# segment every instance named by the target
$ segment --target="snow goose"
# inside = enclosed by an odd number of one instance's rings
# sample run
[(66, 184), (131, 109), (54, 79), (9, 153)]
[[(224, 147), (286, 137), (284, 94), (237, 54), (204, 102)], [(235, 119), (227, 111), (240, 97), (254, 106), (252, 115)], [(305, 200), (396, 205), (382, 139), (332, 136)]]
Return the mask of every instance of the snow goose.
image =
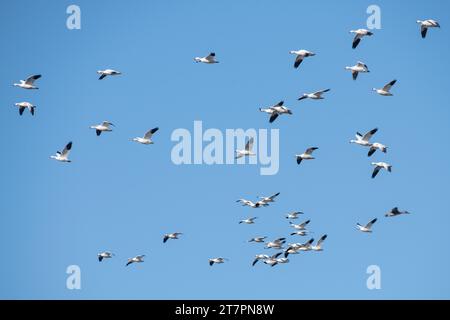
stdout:
[(272, 241), (268, 242), (264, 248), (268, 249), (272, 248), (273, 249), (282, 249), (282, 245), (286, 242), (286, 238), (279, 238)]
[(256, 266), (255, 265), (258, 261), (263, 260), (269, 259), (271, 258), (267, 255), (263, 254), (257, 254), (254, 259), (252, 263), (252, 266)]
[(96, 131), (97, 136), (100, 136), (102, 132), (110, 132), (113, 130), (109, 127), (115, 125), (108, 121), (103, 121), (101, 124), (92, 126), (89, 128), (97, 130)]
[(278, 264), (282, 264), (289, 263), (289, 259), (287, 258), (281, 257), (283, 258), (278, 258), (277, 261)]
[(221, 264), (225, 262), (226, 261), (228, 261), (228, 259), (221, 257), (216, 257), (218, 258), (214, 258), (208, 259), (209, 265), (212, 266), (215, 264)]
[(373, 231), (371, 230), (373, 225), (377, 220), (377, 218), (376, 218), (372, 220), (364, 226), (363, 226), (358, 223), (356, 225), (357, 229), (358, 229), (362, 232), (370, 233)]
[(106, 69), (104, 70), (99, 70), (98, 69), (97, 74), (100, 74), (100, 76), (98, 80), (102, 80), (103, 79), (107, 76), (112, 76), (121, 75), (122, 73), (118, 71), (111, 69)]
[(256, 155), (252, 150), (254, 142), (254, 138), (252, 136), (247, 142), (244, 150), (237, 150), (235, 151), (236, 153), (235, 159), (238, 159), (245, 156), (254, 156)]
[(311, 93), (304, 93), (300, 98), (299, 96), (298, 100), (308, 99), (307, 98), (311, 99), (316, 100), (324, 99), (324, 97), (322, 97), (323, 94), (330, 91), (332, 89), (326, 89)]
[(322, 251), (323, 249), (322, 250), (322, 245), (325, 240), (327, 237), (326, 233), (325, 235), (324, 235), (320, 238), (315, 246), (311, 246), (311, 250), (316, 251)]
[(298, 216), (305, 213), (302, 212), (292, 212), (290, 213), (285, 216), (287, 220), (288, 219), (293, 220), (295, 219), (298, 219)]
[(144, 262), (144, 259), (145, 255), (139, 255), (133, 258), (129, 258), (126, 265), (127, 266), (133, 263), (140, 263)]
[(15, 103), (15, 107), (16, 105), (19, 109), (19, 114), (22, 115), (25, 109), (28, 109), (30, 111), (31, 115), (33, 115), (35, 114), (35, 110), (36, 106), (28, 102), (22, 102), (18, 103)]
[(358, 132), (356, 134), (356, 140), (350, 140), (350, 144), (351, 143), (357, 144), (362, 146), (371, 147), (372, 145), (370, 142), (370, 140), (374, 134), (378, 131), (378, 128), (375, 128), (363, 135)]
[(252, 217), (250, 218), (249, 218), (239, 221), (239, 224), (252, 224), (256, 223), (253, 221), (258, 218), (256, 217)]
[(371, 144), (368, 154), (369, 157), (373, 155), (377, 149), (378, 150), (379, 150), (383, 152), (383, 153), (387, 153), (387, 147), (384, 145), (380, 143), (376, 142), (376, 143)]
[(106, 251), (107, 252), (102, 252), (97, 255), (99, 262), (102, 262), (103, 259), (109, 259), (113, 257), (114, 255), (113, 253)]
[(280, 101), (279, 103), (273, 106), (266, 108), (259, 108), (260, 111), (263, 112), (270, 114), (269, 123), (273, 123), (278, 117), (279, 115), (286, 114), (292, 115), (292, 111), (290, 109), (283, 105), (285, 101)]
[(201, 62), (202, 63), (210, 64), (219, 63), (219, 61), (215, 60), (216, 53), (212, 52), (207, 56), (205, 57), (195, 57), (194, 60), (197, 63)]
[(291, 222), (288, 223), (292, 226), (291, 227), (297, 230), (306, 230), (306, 226), (310, 223), (310, 220), (307, 220), (299, 224), (295, 224)]
[(313, 233), (306, 230), (299, 230), (291, 233), (290, 234), (291, 236), (296, 235), (301, 236), (305, 236), (311, 233)]
[(31, 75), (33, 76), (29, 76), (26, 80), (20, 80), (20, 83), (15, 83), (12, 85), (26, 89), (39, 89), (38, 87), (34, 86), (34, 81), (42, 77), (40, 76), (42, 75)]
[(242, 204), (242, 206), (247, 206), (253, 208), (258, 208), (267, 206), (270, 205), (266, 203), (261, 201), (253, 202), (249, 200), (244, 199), (240, 199), (235, 202), (238, 202)]
[(421, 29), (421, 34), (422, 38), (425, 38), (428, 30), (428, 28), (440, 28), (440, 26), (438, 22), (432, 19), (421, 21), (423, 20), (417, 20), (417, 23), (420, 25)]
[(258, 197), (262, 200), (259, 201), (267, 204), (268, 203), (275, 202), (275, 199), (278, 195), (279, 197), (280, 192), (277, 193), (268, 197)]
[(289, 254), (298, 254), (299, 252), (306, 251), (310, 251), (312, 247), (313, 246), (311, 246), (314, 241), (314, 238), (311, 238), (310, 240), (303, 244), (297, 244), (299, 243), (291, 244), (290, 244), (286, 250), (285, 249), (284, 254), (285, 258), (287, 258)]
[(354, 40), (353, 38), (352, 48), (355, 49), (358, 45), (363, 37), (366, 36), (371, 36), (374, 34), (370, 31), (365, 29), (359, 29), (355, 30), (351, 30), (350, 33), (354, 33), (355, 35)]
[(397, 80), (393, 80), (387, 84), (382, 88), (378, 89), (377, 88), (373, 88), (373, 91), (377, 92), (379, 95), (386, 96), (393, 96), (392, 92), (391, 94), (390, 91), (390, 90), (394, 84), (395, 84)]
[(58, 151), (57, 150), (56, 155), (49, 157), (51, 158), (61, 162), (70, 162), (72, 161), (68, 159), (69, 154), (72, 147), (72, 142), (69, 142), (65, 147), (62, 152)]
[(370, 72), (368, 69), (367, 65), (360, 61), (358, 61), (356, 65), (349, 67), (350, 66), (345, 67), (346, 70), (350, 70), (352, 73), (353, 80), (356, 80), (358, 76), (359, 73), (366, 73)]
[(263, 243), (264, 243), (266, 238), (268, 237), (264, 236), (262, 237), (256, 237), (252, 238), (249, 240), (248, 241), (248, 242)]
[(294, 68), (298, 68), (304, 59), (304, 58), (308, 57), (315, 56), (315, 53), (307, 50), (303, 50), (303, 49), (301, 50), (296, 50), (298, 51), (292, 50), (288, 52), (291, 54), (297, 55), (296, 56), (295, 62), (294, 64)]
[(398, 207), (394, 207), (394, 208), (389, 211), (389, 212), (385, 214), (385, 217), (392, 217), (405, 214), (410, 214), (410, 212), (406, 211), (407, 210), (403, 211), (399, 210)]
[(144, 137), (139, 137), (133, 138), (133, 141), (143, 144), (147, 145), (155, 143), (151, 140), (151, 139), (154, 133), (158, 131), (160, 129), (157, 127), (155, 128), (154, 128), (145, 133)]
[(299, 164), (303, 161), (301, 160), (310, 160), (315, 159), (312, 155), (313, 152), (319, 148), (317, 147), (310, 147), (312, 148), (308, 148), (304, 153), (299, 155), (295, 155), (297, 162), (297, 164)]
[(278, 252), (267, 259), (265, 259), (262, 261), (266, 264), (270, 265), (272, 267), (278, 264), (279, 263), (277, 258), (282, 254), (282, 252)]
[(183, 234), (180, 232), (177, 232), (173, 233), (165, 234), (163, 238), (163, 243), (165, 243), (168, 241), (166, 240), (173, 239), (179, 239), (178, 237)]
[(371, 164), (375, 167), (372, 174), (372, 178), (375, 178), (380, 170), (383, 169), (387, 170), (388, 172), (392, 172), (392, 165), (389, 164), (384, 162), (372, 162)]

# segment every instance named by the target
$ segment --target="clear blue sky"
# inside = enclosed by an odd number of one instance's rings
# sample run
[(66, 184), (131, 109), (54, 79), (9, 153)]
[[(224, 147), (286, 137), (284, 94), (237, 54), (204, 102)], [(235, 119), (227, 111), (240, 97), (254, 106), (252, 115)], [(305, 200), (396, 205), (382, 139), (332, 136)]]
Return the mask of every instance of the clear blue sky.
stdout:
[[(0, 298), (89, 299), (93, 298), (180, 299), (255, 298), (259, 299), (360, 298), (450, 298), (449, 211), (450, 152), (448, 147), (450, 111), (448, 101), (450, 3), (446, 1), (182, 1), (75, 1), (82, 11), (82, 29), (69, 31), (66, 27), (66, 9), (73, 1), (1, 1), (0, 141), (1, 147), (0, 251), (2, 256)], [(177, 128), (192, 129), (194, 120), (202, 120), (205, 128), (280, 128), (281, 168), (276, 176), (260, 176), (258, 166), (175, 166), (170, 159), (172, 131)], [(244, 243), (251, 236), (266, 235), (272, 238), (288, 235), (291, 230), (283, 215), (292, 210), (304, 211), (316, 236), (328, 233), (324, 252), (292, 256), (291, 263), (273, 268), (250, 265), (255, 253), (266, 253), (260, 246)], [(365, 27), (366, 9), (373, 2), (382, 8), (382, 28), (352, 51), (350, 29)], [(388, 153), (367, 158), (365, 149), (348, 143), (356, 131), (366, 131), (378, 126), (376, 140), (389, 145)], [(237, 205), (235, 199), (278, 192), (282, 193), (271, 207), (255, 210)], [(273, 124), (257, 109), (283, 99), (295, 114), (282, 117)], [(66, 290), (66, 266), (74, 264), (82, 267), (82, 290)], [(366, 289), (366, 266), (378, 264), (382, 272), (382, 290)], [(51, 161), (48, 157), (70, 140), (74, 141), (70, 165)], [(28, 91), (10, 86), (13, 82), (41, 72), (40, 90)], [(436, 18), (443, 28), (429, 31), (427, 39), (421, 39), (416, 19)], [(295, 70), (289, 51), (303, 48), (318, 53)], [(161, 127), (152, 146), (142, 146), (129, 141), (155, 126)], [(296, 165), (293, 155), (310, 146), (318, 146), (317, 160)], [(333, 88), (324, 101), (295, 100), (302, 93), (328, 87)], [(371, 70), (354, 81), (344, 68), (359, 60), (366, 62)], [(382, 172), (375, 180), (370, 179), (372, 159), (393, 164), (393, 173)], [(117, 125), (113, 132), (97, 137), (89, 126), (108, 119)], [(398, 78), (393, 97), (380, 97), (370, 90)], [(27, 112), (20, 118), (14, 103), (27, 100), (37, 105), (35, 118)], [(365, 222), (379, 216), (373, 235), (358, 233), (354, 223)], [(192, 57), (205, 55), (215, 50), (220, 65), (195, 64)], [(96, 69), (113, 68), (123, 72), (123, 76), (97, 81)], [(383, 213), (395, 206), (411, 211), (411, 215), (386, 220)], [(125, 268), (126, 258), (145, 253), (147, 262)], [(211, 268), (206, 261), (210, 256), (227, 256), (231, 261)], [(163, 233), (184, 231), (182, 239), (162, 244)], [(116, 258), (99, 264), (96, 253), (105, 250), (116, 252)], [(260, 218), (255, 225), (238, 225), (237, 221), (253, 214)]]

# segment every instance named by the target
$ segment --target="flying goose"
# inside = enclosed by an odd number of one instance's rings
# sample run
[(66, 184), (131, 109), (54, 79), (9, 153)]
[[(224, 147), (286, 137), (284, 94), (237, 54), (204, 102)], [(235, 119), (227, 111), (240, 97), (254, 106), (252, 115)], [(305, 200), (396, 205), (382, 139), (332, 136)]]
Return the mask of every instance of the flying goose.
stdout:
[(159, 128), (157, 127), (155, 128), (154, 128), (145, 133), (144, 137), (139, 137), (133, 138), (133, 141), (143, 144), (147, 145), (155, 143), (151, 140), (153, 134), (159, 130)]
[(379, 150), (383, 152), (383, 153), (387, 153), (387, 147), (384, 145), (380, 143), (376, 142), (376, 143), (371, 144), (368, 154), (369, 157), (373, 155), (377, 149), (378, 150)]
[(317, 147), (310, 147), (312, 148), (308, 148), (304, 153), (299, 155), (295, 155), (297, 162), (297, 164), (299, 164), (303, 161), (301, 160), (310, 160), (315, 159), (312, 155), (313, 152), (319, 148)]
[(275, 202), (275, 199), (278, 195), (279, 197), (280, 192), (277, 193), (272, 195), (268, 197), (259, 197), (261, 200), (260, 201), (267, 204), (273, 202)]
[(51, 158), (61, 162), (70, 162), (72, 161), (68, 159), (69, 154), (72, 147), (72, 142), (69, 142), (65, 147), (62, 152), (58, 151), (57, 150), (56, 155), (49, 157)]
[(270, 204), (260, 201), (258, 201), (255, 203), (249, 200), (244, 199), (240, 199), (235, 202), (238, 202), (242, 204), (242, 206), (248, 206), (252, 208), (258, 208), (267, 206)]
[(210, 64), (219, 63), (219, 61), (216, 61), (215, 58), (216, 54), (213, 52), (211, 52), (208, 56), (204, 57), (195, 57), (194, 60), (197, 63), (201, 62), (202, 63)]
[(303, 244), (297, 244), (299, 243), (291, 244), (290, 244), (286, 250), (285, 249), (284, 254), (285, 258), (287, 258), (289, 254), (297, 254), (302, 251), (310, 251), (312, 247), (313, 246), (311, 246), (314, 241), (314, 238), (311, 238), (310, 240)]
[(16, 105), (19, 109), (19, 114), (22, 115), (25, 109), (28, 109), (30, 111), (31, 115), (33, 115), (35, 114), (35, 110), (36, 106), (28, 102), (22, 102), (18, 103), (15, 103), (15, 107)]
[(322, 251), (323, 249), (322, 250), (322, 245), (325, 240), (327, 237), (326, 233), (325, 235), (324, 235), (320, 238), (315, 246), (311, 246), (311, 250), (316, 251)]
[(262, 261), (266, 264), (270, 265), (272, 267), (278, 264), (279, 262), (277, 258), (282, 254), (282, 252), (278, 252), (267, 259), (265, 259)]
[(325, 89), (316, 92), (310, 93), (304, 93), (300, 98), (299, 96), (298, 100), (308, 99), (307, 98), (315, 100), (325, 99), (321, 96), (325, 93), (330, 91), (332, 89)]
[(355, 30), (351, 30), (350, 33), (354, 33), (355, 35), (354, 40), (353, 38), (352, 48), (355, 49), (358, 45), (363, 37), (366, 36), (371, 36), (374, 34), (370, 31), (365, 29), (359, 29)]
[(371, 147), (372, 145), (370, 142), (370, 140), (374, 134), (378, 131), (378, 128), (375, 128), (363, 135), (358, 132), (356, 134), (356, 140), (350, 140), (350, 143), (354, 143), (362, 146)]
[(177, 232), (173, 233), (165, 234), (163, 238), (163, 243), (166, 243), (167, 240), (172, 239), (179, 239), (178, 237), (183, 234), (180, 232)]
[(310, 223), (310, 220), (307, 220), (299, 224), (295, 224), (291, 222), (288, 223), (292, 226), (291, 227), (297, 230), (306, 230), (306, 226)]
[(428, 30), (428, 28), (440, 28), (440, 26), (438, 22), (432, 19), (421, 21), (423, 20), (417, 20), (417, 23), (420, 24), (421, 28), (421, 34), (422, 38), (425, 38)]
[(248, 241), (248, 242), (263, 243), (264, 243), (266, 238), (268, 237), (264, 236), (262, 237), (256, 237), (252, 238), (249, 240)]
[(271, 258), (267, 255), (263, 254), (258, 254), (254, 256), (256, 257), (255, 258), (253, 262), (252, 261), (252, 266), (256, 266), (254, 265), (260, 260), (266, 260)]
[(252, 224), (256, 223), (253, 221), (258, 218), (256, 217), (253, 217), (249, 218), (239, 221), (239, 224), (243, 224), (241, 223), (248, 224)]
[(109, 252), (105, 251), (107, 252), (102, 252), (97, 255), (98, 257), (99, 262), (102, 262), (103, 259), (108, 259), (113, 257), (114, 255), (113, 253)]
[(266, 108), (259, 108), (260, 111), (263, 112), (270, 114), (269, 123), (272, 123), (277, 119), (279, 115), (286, 114), (292, 115), (292, 111), (288, 108), (283, 105), (285, 101), (280, 101), (279, 103), (273, 106)]
[(349, 67), (350, 66), (345, 67), (346, 70), (350, 70), (352, 73), (353, 80), (356, 80), (360, 72), (362, 73), (366, 73), (370, 72), (368, 69), (367, 65), (360, 61), (358, 61), (356, 65)]
[(100, 136), (102, 132), (110, 132), (113, 130), (109, 127), (115, 125), (108, 121), (103, 121), (102, 123), (98, 125), (90, 126), (91, 129), (95, 129), (96, 131), (97, 136)]
[(20, 83), (15, 83), (12, 85), (26, 89), (39, 89), (39, 88), (33, 85), (35, 81), (36, 80), (42, 77), (40, 76), (42, 75), (31, 75), (33, 76), (29, 76), (26, 80), (20, 80)]
[(406, 211), (401, 211), (397, 208), (399, 207), (394, 207), (394, 208), (389, 211), (389, 212), (385, 214), (385, 217), (392, 217), (404, 214), (409, 214), (411, 213), (405, 210)]
[(228, 261), (228, 259), (222, 257), (218, 257), (216, 258), (212, 258), (208, 259), (208, 261), (210, 266), (213, 266), (213, 264), (221, 264), (225, 262), (226, 261)]
[(301, 236), (305, 236), (311, 233), (313, 233), (306, 230), (299, 230), (291, 233), (290, 234), (291, 236), (296, 235)]
[(300, 214), (305, 214), (302, 212), (292, 212), (286, 215), (286, 219), (290, 219), (292, 220), (297, 219)]
[(356, 224), (357, 230), (358, 228), (361, 232), (365, 232), (370, 233), (373, 231), (371, 229), (373, 225), (377, 220), (377, 218), (376, 218), (372, 220), (364, 226), (363, 226), (358, 223)]
[(139, 255), (133, 258), (129, 258), (126, 265), (127, 266), (133, 263), (140, 263), (144, 262), (144, 259), (145, 255)]
[(264, 248), (268, 249), (272, 248), (273, 249), (282, 249), (282, 245), (286, 242), (286, 238), (279, 238), (272, 241), (268, 242)]
[(235, 151), (236, 153), (235, 159), (238, 159), (245, 156), (254, 156), (256, 155), (252, 150), (254, 142), (254, 138), (252, 136), (247, 142), (244, 150), (237, 150)]
[(118, 71), (111, 69), (106, 69), (104, 70), (99, 70), (98, 69), (97, 74), (100, 74), (100, 76), (98, 80), (102, 80), (103, 79), (107, 76), (112, 76), (121, 75), (122, 73)]
[(389, 164), (384, 162), (374, 162), (370, 163), (374, 166), (375, 166), (374, 170), (372, 174), (372, 178), (375, 178), (380, 170), (383, 169), (388, 170), (386, 171), (391, 172), (392, 170), (392, 165)]
[(394, 84), (395, 84), (397, 80), (393, 80), (387, 84), (382, 88), (381, 89), (373, 88), (373, 91), (376, 91), (379, 95), (386, 96), (393, 96), (392, 92), (391, 94), (390, 91), (390, 90)]
[(296, 50), (292, 50), (288, 53), (296, 55), (295, 63), (294, 64), (294, 68), (298, 68), (304, 59), (304, 58), (308, 57), (315, 56), (315, 53), (305, 50), (300, 50), (294, 51)]

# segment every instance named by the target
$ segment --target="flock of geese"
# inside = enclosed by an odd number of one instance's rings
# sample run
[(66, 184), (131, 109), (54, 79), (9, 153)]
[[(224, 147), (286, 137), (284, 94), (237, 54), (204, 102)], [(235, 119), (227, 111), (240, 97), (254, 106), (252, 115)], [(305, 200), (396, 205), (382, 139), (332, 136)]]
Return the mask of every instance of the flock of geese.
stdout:
[[(269, 241), (266, 236), (257, 236), (252, 238), (247, 242), (264, 244), (265, 249), (278, 250), (273, 254), (256, 254), (251, 264), (254, 266), (260, 261), (272, 267), (279, 264), (285, 264), (289, 262), (288, 256), (307, 251), (323, 252), (323, 245), (328, 236), (324, 233), (314, 245), (314, 237), (303, 243), (287, 243), (287, 237), (282, 237)], [(364, 134), (356, 132), (356, 138), (349, 142), (369, 149), (368, 156), (369, 158), (378, 150), (386, 154), (388, 149), (384, 144), (370, 141), (379, 129), (375, 128)], [(287, 214), (285, 218), (289, 220), (289, 225), (294, 230), (289, 236), (307, 236), (311, 234), (307, 227), (311, 223), (309, 219), (297, 224), (292, 221), (304, 213), (296, 211)], [(284, 100), (267, 108), (259, 108), (260, 111), (269, 114), (269, 123), (273, 122), (281, 115), (292, 115), (292, 111), (284, 105)], [(254, 209), (268, 207), (281, 194), (279, 193), (253, 201), (245, 199), (236, 200), (241, 204)], [(289, 51), (289, 53), (295, 55), (294, 68), (298, 68), (305, 59), (316, 56), (314, 52), (302, 49)], [(71, 141), (65, 145), (62, 151), (58, 151), (49, 158), (61, 162), (70, 163), (69, 155), (73, 145)], [(40, 79), (41, 75), (37, 74), (12, 85), (23, 89), (32, 90), (40, 89), (35, 85), (36, 80)], [(351, 48), (356, 49), (364, 37), (373, 36), (373, 32), (365, 29), (350, 30), (350, 33), (355, 34)], [(420, 27), (422, 39), (426, 37), (429, 28), (440, 28), (439, 22), (431, 19), (426, 20), (416, 20)], [(356, 65), (344, 67), (351, 72), (353, 80), (357, 80), (359, 73), (369, 73), (369, 67), (359, 60)], [(135, 137), (132, 141), (146, 145), (153, 144), (152, 137), (160, 129), (156, 127), (147, 131), (143, 137)], [(247, 142), (244, 150), (236, 150), (236, 159), (256, 155), (252, 150), (254, 141), (251, 137)], [(89, 126), (95, 130), (97, 137), (103, 133), (112, 131), (114, 124), (109, 121), (104, 121), (100, 124)], [(305, 93), (297, 99), (300, 101), (306, 99), (319, 100), (324, 99), (324, 94), (330, 91), (330, 88), (311, 93)], [(302, 160), (314, 160), (313, 154), (319, 147), (310, 147), (301, 154), (295, 155), (297, 164), (301, 164)], [(392, 165), (384, 162), (372, 162), (373, 169), (372, 178), (376, 177), (381, 170), (392, 171)], [(23, 115), (26, 108), (34, 117), (36, 106), (29, 102), (19, 102), (14, 105), (19, 108), (19, 114)], [(220, 63), (216, 59), (216, 54), (212, 52), (207, 56), (194, 58), (195, 63), (213, 64)], [(382, 96), (393, 96), (390, 91), (397, 81), (393, 80), (380, 89), (372, 88), (376, 93)], [(123, 75), (119, 71), (111, 69), (98, 70), (99, 80), (114, 76)], [(376, 217), (364, 225), (356, 224), (358, 230), (365, 233), (371, 233), (373, 226), (377, 221)], [(385, 217), (393, 217), (409, 214), (408, 210), (403, 211), (395, 207), (385, 214)], [(170, 240), (177, 240), (184, 233), (178, 232), (163, 234), (163, 244)], [(210, 266), (224, 263), (229, 260), (224, 257), (214, 257), (207, 260)], [(145, 255), (143, 254), (128, 259), (126, 265), (144, 262)], [(97, 254), (99, 263), (116, 255), (108, 251)], [(256, 216), (240, 220), (238, 224), (255, 224)]]

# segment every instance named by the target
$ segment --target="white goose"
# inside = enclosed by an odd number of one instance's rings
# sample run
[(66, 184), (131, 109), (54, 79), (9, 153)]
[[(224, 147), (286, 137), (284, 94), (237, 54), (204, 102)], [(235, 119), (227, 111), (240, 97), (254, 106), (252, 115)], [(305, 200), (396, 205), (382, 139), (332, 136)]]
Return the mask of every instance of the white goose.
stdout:
[(387, 84), (382, 88), (378, 89), (377, 88), (373, 88), (373, 91), (377, 92), (379, 95), (386, 96), (393, 96), (392, 92), (391, 94), (390, 91), (390, 90), (394, 84), (395, 84), (397, 80), (393, 80)]
[(299, 230), (291, 233), (290, 234), (291, 236), (296, 235), (301, 236), (305, 236), (310, 234), (313, 233), (306, 230)]
[(138, 256), (131, 258), (128, 259), (126, 266), (127, 266), (133, 263), (140, 263), (144, 262), (144, 259), (145, 255), (138, 255)]
[(268, 242), (264, 248), (269, 249), (282, 249), (282, 245), (286, 242), (286, 238), (279, 238), (272, 241)]
[(34, 81), (42, 77), (40, 76), (42, 75), (31, 75), (33, 76), (29, 76), (26, 80), (20, 80), (20, 83), (15, 83), (12, 85), (25, 89), (39, 89), (38, 87), (34, 86)]
[(261, 260), (266, 260), (271, 258), (267, 255), (263, 254), (257, 254), (254, 259), (252, 263), (252, 266), (255, 266), (256, 263)]
[(264, 243), (266, 238), (268, 237), (264, 236), (262, 237), (256, 237), (252, 238), (249, 240), (248, 241), (248, 242), (263, 243)]
[(168, 241), (166, 240), (173, 239), (179, 239), (179, 236), (183, 234), (184, 233), (178, 232), (174, 232), (176, 233), (169, 233), (164, 235), (163, 239), (163, 243), (165, 243)]
[(371, 163), (374, 167), (375, 166), (374, 170), (372, 174), (372, 178), (375, 178), (380, 170), (383, 169), (387, 170), (388, 172), (392, 172), (392, 165), (389, 164), (384, 162), (373, 162)]
[(273, 106), (266, 108), (259, 108), (260, 111), (263, 112), (270, 114), (269, 123), (273, 123), (278, 117), (279, 115), (286, 114), (292, 115), (292, 111), (290, 109), (283, 105), (285, 101), (280, 101), (279, 103)]
[(252, 217), (250, 218), (249, 218), (239, 221), (239, 224), (252, 224), (256, 223), (253, 221), (258, 218), (256, 217)]
[(378, 128), (375, 128), (363, 135), (358, 132), (356, 134), (356, 140), (350, 140), (350, 143), (352, 143), (367, 147), (371, 147), (372, 145), (370, 142), (370, 140), (374, 134), (378, 131)]
[(356, 80), (358, 76), (359, 73), (366, 73), (370, 72), (368, 69), (367, 65), (360, 61), (358, 61), (356, 65), (349, 67), (350, 66), (345, 67), (346, 70), (350, 70), (352, 73), (353, 80)]
[(291, 54), (297, 55), (296, 56), (295, 62), (294, 64), (294, 68), (298, 68), (304, 59), (304, 58), (308, 57), (315, 56), (315, 53), (307, 50), (303, 50), (303, 49), (301, 50), (296, 50), (298, 51), (292, 50), (288, 52)]
[(286, 215), (286, 219), (294, 220), (299, 218), (298, 217), (298, 216), (305, 213), (301, 212), (292, 212)]
[(212, 258), (208, 259), (209, 265), (212, 266), (215, 264), (221, 264), (225, 262), (226, 261), (228, 261), (228, 259), (222, 257), (218, 257), (216, 258)]
[(255, 203), (249, 200), (244, 199), (240, 199), (236, 201), (242, 204), (242, 206), (247, 206), (253, 208), (258, 208), (268, 206), (268, 204), (264, 202), (260, 201), (258, 201)]
[(363, 37), (366, 36), (371, 36), (374, 34), (370, 31), (365, 29), (359, 29), (355, 30), (351, 30), (350, 33), (354, 33), (355, 35), (354, 40), (353, 38), (352, 48), (355, 49), (358, 45)]
[(320, 238), (315, 246), (313, 245), (311, 246), (311, 250), (316, 251), (323, 251), (322, 245), (325, 240), (327, 237), (326, 233), (325, 235), (324, 235)]
[(36, 106), (28, 102), (22, 102), (18, 103), (15, 103), (15, 107), (16, 105), (19, 109), (19, 114), (22, 115), (25, 109), (28, 109), (30, 111), (31, 115), (33, 115), (35, 114), (35, 110)]
[(112, 76), (121, 75), (122, 73), (118, 71), (111, 69), (106, 69), (104, 70), (99, 70), (98, 69), (97, 74), (100, 74), (100, 76), (98, 80), (102, 80), (103, 79), (107, 76)]
[(422, 38), (425, 38), (428, 30), (428, 28), (440, 28), (440, 27), (439, 23), (436, 20), (430, 19), (422, 21), (423, 20), (417, 20), (417, 23), (420, 25), (421, 29), (421, 34)]
[(297, 230), (306, 230), (306, 226), (310, 223), (310, 220), (307, 220), (299, 224), (295, 224), (291, 222), (288, 223), (292, 226), (291, 227)]
[(385, 217), (392, 217), (405, 214), (410, 214), (410, 212), (406, 211), (407, 210), (403, 211), (399, 210), (398, 207), (394, 207), (394, 208), (389, 211), (389, 212), (385, 214)]
[(277, 258), (282, 254), (282, 252), (278, 252), (267, 259), (264, 259), (263, 262), (268, 265), (270, 265), (272, 267), (278, 264), (279, 262)]
[(70, 162), (72, 161), (68, 159), (69, 154), (72, 147), (72, 142), (69, 142), (65, 147), (62, 152), (58, 151), (57, 150), (56, 155), (49, 157), (51, 158), (61, 162)]
[(383, 152), (383, 153), (387, 153), (387, 147), (384, 145), (380, 143), (376, 142), (376, 143), (371, 144), (368, 154), (369, 157), (373, 155), (377, 149), (378, 150), (379, 150)]
[(315, 159), (312, 155), (313, 152), (319, 148), (317, 147), (310, 147), (312, 148), (308, 148), (304, 153), (299, 155), (295, 155), (297, 162), (297, 164), (299, 164), (303, 161), (301, 160), (311, 160)]
[(312, 243), (314, 242), (314, 238), (311, 238), (310, 240), (303, 244), (296, 243), (294, 244), (290, 244), (288, 247), (284, 252), (285, 259), (286, 258), (287, 258), (289, 254), (297, 254), (303, 251), (310, 251), (312, 247)]
[(114, 255), (113, 253), (106, 251), (107, 252), (102, 252), (97, 255), (99, 262), (102, 262), (103, 259), (109, 259), (113, 257)]
[(361, 231), (362, 232), (370, 233), (372, 232), (372, 228), (373, 224), (377, 221), (377, 218), (376, 218), (372, 220), (364, 226), (363, 226), (358, 223), (356, 225), (357, 229)]
[(145, 133), (144, 137), (139, 137), (133, 138), (133, 141), (137, 142), (141, 144), (147, 145), (155, 143), (151, 140), (151, 139), (154, 133), (158, 131), (160, 129), (157, 127), (155, 128), (154, 128)]
[(235, 159), (237, 159), (241, 158), (245, 156), (254, 156), (256, 155), (252, 150), (254, 142), (254, 138), (252, 136), (247, 142), (244, 150), (236, 150), (235, 152), (236, 154)]
[(323, 94), (330, 91), (332, 89), (326, 89), (311, 93), (305, 93), (300, 97), (298, 99), (299, 101), (305, 99), (310, 98), (308, 99), (319, 100), (324, 99), (324, 97), (322, 97)]
[(102, 123), (98, 125), (90, 126), (91, 129), (95, 129), (96, 131), (97, 136), (100, 136), (102, 132), (110, 132), (113, 130), (109, 127), (115, 125), (108, 121), (103, 121)]
[(219, 61), (215, 60), (216, 53), (212, 52), (207, 56), (205, 57), (195, 57), (194, 60), (197, 63), (201, 62), (202, 63), (210, 64), (219, 63)]
[(280, 195), (280, 192), (277, 193), (268, 197), (259, 197), (261, 200), (260, 201), (267, 204), (270, 203), (275, 202), (275, 198)]

